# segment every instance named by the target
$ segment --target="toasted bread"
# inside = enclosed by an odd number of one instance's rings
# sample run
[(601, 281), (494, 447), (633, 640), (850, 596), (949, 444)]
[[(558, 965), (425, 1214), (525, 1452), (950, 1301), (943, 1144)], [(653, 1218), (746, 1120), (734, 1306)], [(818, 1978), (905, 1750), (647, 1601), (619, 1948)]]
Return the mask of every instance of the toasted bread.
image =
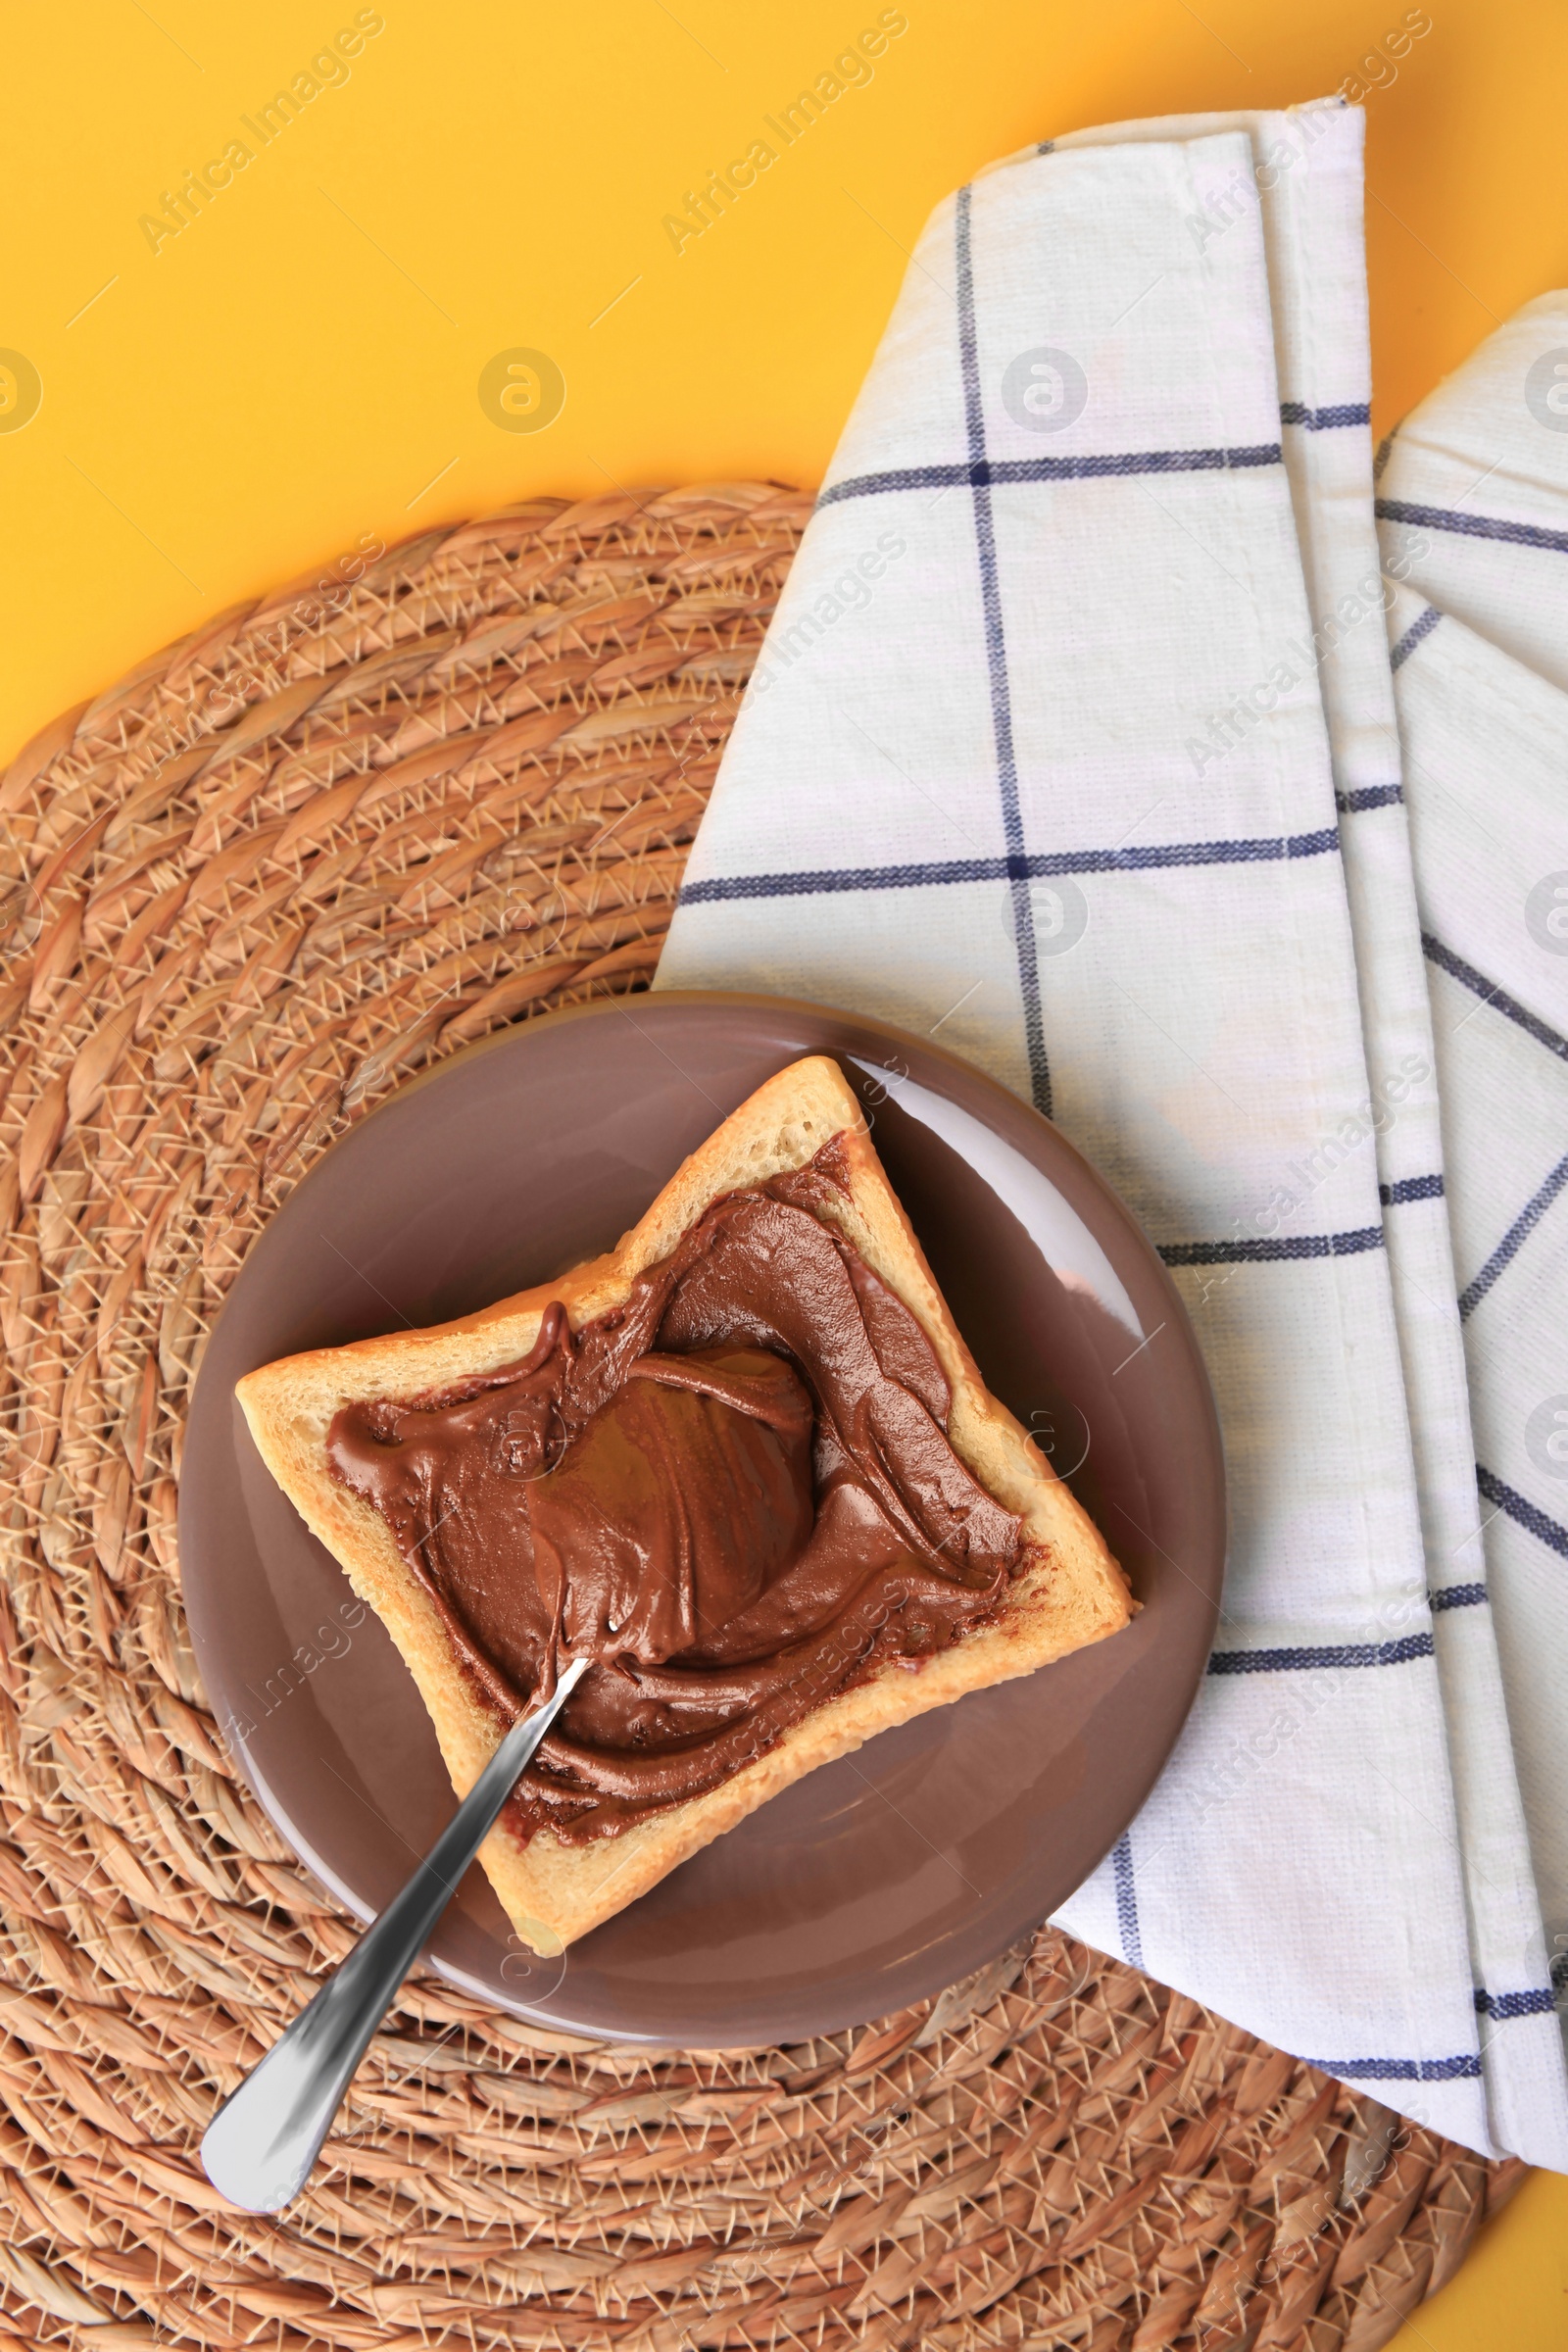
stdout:
[(535, 1950), (555, 1951), (629, 1904), (688, 1857), (805, 1775), (884, 1730), (968, 1692), (1024, 1674), (1121, 1629), (1136, 1605), (1102, 1537), (1013, 1416), (987, 1392), (877, 1157), (856, 1096), (833, 1060), (815, 1055), (785, 1068), (739, 1106), (682, 1165), (617, 1248), (555, 1280), (448, 1324), (292, 1356), (250, 1373), (236, 1390), (257, 1446), (271, 1474), (393, 1636), (431, 1715), (456, 1790), (467, 1792), (505, 1729), (462, 1670), (434, 1604), (404, 1559), (382, 1515), (330, 1474), (325, 1440), (334, 1415), (349, 1402), (421, 1396), (521, 1358), (532, 1346), (547, 1305), (560, 1299), (574, 1330), (623, 1303), (635, 1276), (663, 1259), (718, 1197), (802, 1167), (835, 1138), (850, 1189), (821, 1210), (912, 1313), (930, 1340), (952, 1389), (948, 1441), (973, 1477), (1024, 1525), (1025, 1560), (998, 1614), (911, 1671), (892, 1663), (814, 1709), (724, 1783), (593, 1843), (568, 1845), (547, 1826), (524, 1842), (502, 1819), (480, 1850), (489, 1878), (518, 1933)]

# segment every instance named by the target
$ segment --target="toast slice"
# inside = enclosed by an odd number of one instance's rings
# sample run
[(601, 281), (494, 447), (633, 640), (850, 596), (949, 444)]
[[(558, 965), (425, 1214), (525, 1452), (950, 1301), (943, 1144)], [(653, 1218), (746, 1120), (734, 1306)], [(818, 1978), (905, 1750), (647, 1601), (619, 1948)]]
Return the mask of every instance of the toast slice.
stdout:
[(537, 1951), (552, 1953), (629, 1904), (688, 1857), (799, 1779), (888, 1728), (973, 1690), (1024, 1674), (1121, 1629), (1136, 1608), (1121, 1571), (1097, 1529), (1014, 1417), (987, 1392), (878, 1160), (857, 1099), (834, 1060), (816, 1055), (791, 1064), (759, 1089), (682, 1165), (617, 1248), (558, 1279), (449, 1324), (287, 1357), (249, 1374), (236, 1390), (257, 1446), (271, 1474), (393, 1636), (430, 1712), (456, 1790), (468, 1791), (505, 1729), (461, 1668), (434, 1602), (404, 1559), (381, 1513), (330, 1473), (326, 1433), (345, 1404), (418, 1396), (516, 1361), (532, 1348), (548, 1304), (560, 1300), (573, 1331), (624, 1303), (635, 1276), (662, 1261), (717, 1198), (802, 1168), (832, 1141), (848, 1186), (818, 1209), (912, 1313), (931, 1343), (953, 1392), (947, 1433), (953, 1451), (990, 1495), (1023, 1521), (1024, 1562), (993, 1617), (922, 1662), (916, 1673), (891, 1663), (813, 1709), (723, 1783), (594, 1843), (567, 1844), (547, 1826), (525, 1840), (501, 1820), (480, 1850), (483, 1864), (519, 1936)]

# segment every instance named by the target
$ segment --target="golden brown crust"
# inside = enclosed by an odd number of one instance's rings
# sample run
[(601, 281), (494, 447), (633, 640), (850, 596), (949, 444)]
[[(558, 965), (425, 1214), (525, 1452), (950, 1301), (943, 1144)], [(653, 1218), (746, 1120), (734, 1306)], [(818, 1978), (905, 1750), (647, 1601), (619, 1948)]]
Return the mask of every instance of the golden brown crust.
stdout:
[(995, 1496), (1023, 1519), (1030, 1559), (999, 1618), (914, 1669), (894, 1663), (802, 1720), (767, 1752), (716, 1788), (642, 1821), (612, 1839), (573, 1848), (544, 1829), (524, 1846), (503, 1823), (486, 1839), (480, 1858), (519, 1935), (538, 1950), (556, 1950), (624, 1907), (692, 1854), (805, 1774), (892, 1726), (975, 1690), (1020, 1675), (1120, 1629), (1133, 1613), (1125, 1580), (1098, 1531), (1011, 1414), (987, 1393), (877, 1158), (856, 1098), (833, 1060), (811, 1055), (769, 1079), (690, 1156), (615, 1250), (552, 1282), (442, 1326), (304, 1353), (264, 1367), (239, 1382), (237, 1393), (262, 1457), (306, 1521), (388, 1627), (428, 1706), (455, 1788), (466, 1793), (498, 1741), (498, 1727), (457, 1663), (433, 1604), (407, 1566), (379, 1513), (330, 1476), (324, 1443), (333, 1414), (349, 1400), (416, 1395), (523, 1356), (547, 1305), (560, 1298), (574, 1329), (622, 1302), (636, 1274), (662, 1259), (717, 1196), (802, 1166), (836, 1136), (850, 1176), (849, 1197), (823, 1208), (872, 1267), (906, 1303), (930, 1338), (953, 1389), (949, 1435), (956, 1454)]

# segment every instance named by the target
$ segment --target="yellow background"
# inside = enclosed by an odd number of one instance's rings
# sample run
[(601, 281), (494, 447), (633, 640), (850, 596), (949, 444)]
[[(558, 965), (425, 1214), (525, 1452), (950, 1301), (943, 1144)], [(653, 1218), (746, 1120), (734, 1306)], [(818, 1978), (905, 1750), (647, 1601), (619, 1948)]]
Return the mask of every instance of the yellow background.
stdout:
[[(661, 222), (877, 18), (878, 1), (614, 0), (555, 10), (512, 0), (385, 0), (383, 31), (180, 235), (152, 252), (137, 220), (235, 135), (357, 12), (336, 0), (93, 0), (73, 9), (4, 0), (0, 109), (7, 188), (0, 346), (24, 353), (42, 377), (42, 405), (24, 430), (1, 434), (0, 759), (62, 709), (228, 604), (346, 551), (368, 530), (391, 540), (523, 495), (718, 476), (819, 479), (928, 209), (986, 160), (1067, 127), (1166, 111), (1282, 104), (1334, 90), (1404, 17), (1403, 0), (907, 0), (908, 30), (724, 217), (677, 255)], [(1568, 277), (1562, 162), (1568, 11), (1510, 0), (1428, 0), (1432, 26), (1367, 100), (1377, 426), (1386, 427), (1520, 302)], [(1568, 2182), (1536, 2179), (1448, 2290), (1398, 2340), (1442, 2352), (1533, 2352), (1568, 2344)], [(544, 350), (564, 372), (565, 408), (547, 431), (505, 433), (479, 407), (484, 365), (514, 346)]]

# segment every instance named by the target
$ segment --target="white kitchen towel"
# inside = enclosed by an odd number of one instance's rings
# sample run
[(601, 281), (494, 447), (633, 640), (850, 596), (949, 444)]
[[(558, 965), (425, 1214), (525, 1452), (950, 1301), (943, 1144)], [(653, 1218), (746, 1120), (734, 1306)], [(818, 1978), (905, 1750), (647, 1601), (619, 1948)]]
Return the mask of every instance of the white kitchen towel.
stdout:
[[(1273, 310), (1249, 129), (1046, 151), (983, 176), (929, 223), (790, 578), (699, 839), (660, 976), (662, 986), (748, 985), (873, 1010), (962, 1051), (1054, 1115), (1131, 1201), (1183, 1284), (1212, 1369), (1226, 1428), (1235, 1536), (1220, 1643), (1172, 1765), (1113, 1859), (1067, 1907), (1074, 1930), (1471, 2145), (1491, 2149), (1459, 1850), (1375, 1147), (1379, 1127), (1431, 1083), (1430, 1068), (1395, 1069), (1396, 1093), (1372, 1100), (1319, 667), (1284, 454)], [(1354, 247), (1337, 273), (1355, 301)]]
[[(1546, 2125), (1548, 2101), (1564, 2116), (1564, 2056), (1549, 1965), (1568, 1966), (1568, 1827), (1563, 1800), (1563, 1760), (1568, 1751), (1568, 925), (1551, 926), (1568, 906), (1568, 696), (1450, 617), (1434, 624), (1421, 597), (1399, 590), (1391, 617), (1416, 869), (1431, 979), (1459, 1300), (1468, 1358), (1486, 1563), (1481, 1580), (1455, 1592), (1454, 1623), (1479, 1638), (1494, 1628), (1544, 1927), (1480, 1984), (1483, 2044)], [(1465, 1730), (1501, 1783), (1510, 1747), (1479, 1710)]]
[[(1491, 2128), (1499, 2144), (1548, 2163), (1568, 2163), (1568, 2070), (1538, 2030), (1503, 2032), (1543, 1984), (1544, 1927), (1510, 1737), (1487, 1585), (1464, 1352), (1446, 1203), (1434, 1045), (1405, 808), (1370, 483), (1370, 347), (1362, 239), (1362, 113), (1330, 106), (1239, 118), (1201, 117), (1080, 133), (1057, 146), (1248, 128), (1254, 166), (1199, 230), (1205, 244), (1238, 207), (1258, 206), (1270, 277), (1286, 467), (1291, 484), (1314, 629), (1305, 656), (1317, 667), (1329, 733), (1376, 1130), (1379, 1186), (1418, 1482), (1435, 1651), (1445, 1711), (1465, 1882), (1472, 1977), (1482, 2013), (1480, 2053)], [(1399, 576), (1431, 559), (1433, 531), (1412, 527), (1389, 560)], [(1215, 714), (1205, 767), (1221, 756), (1238, 714)]]
[(1545, 1929), (1544, 1951), (1509, 1984), (1485, 1984), (1484, 2041), (1531, 2049), (1542, 2084), (1561, 2067), (1558, 2013), (1568, 2004), (1568, 1824), (1560, 1790), (1568, 1727), (1568, 295), (1558, 291), (1527, 306), (1407, 418), (1386, 452), (1379, 508), (1386, 557), (1410, 578), (1389, 617), (1443, 1096), (1446, 1151), (1482, 1495), (1487, 1567), (1476, 1613), (1494, 1620)]

